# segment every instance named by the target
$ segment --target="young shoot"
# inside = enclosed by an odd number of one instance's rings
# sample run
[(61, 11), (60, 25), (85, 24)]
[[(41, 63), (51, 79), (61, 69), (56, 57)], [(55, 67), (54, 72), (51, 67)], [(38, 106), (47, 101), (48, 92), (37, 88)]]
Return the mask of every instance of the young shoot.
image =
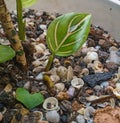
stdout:
[(53, 60), (56, 55), (59, 56), (67, 56), (71, 55), (80, 49), (84, 43), (85, 43), (88, 36), (90, 30), (91, 20), (91, 16), (90, 14), (72, 13), (65, 14), (57, 18), (53, 21), (51, 23), (48, 28), (47, 33), (47, 44), (51, 52), (51, 57), (50, 55), (48, 63), (46, 67), (46, 71), (48, 71), (50, 68), (52, 64)]

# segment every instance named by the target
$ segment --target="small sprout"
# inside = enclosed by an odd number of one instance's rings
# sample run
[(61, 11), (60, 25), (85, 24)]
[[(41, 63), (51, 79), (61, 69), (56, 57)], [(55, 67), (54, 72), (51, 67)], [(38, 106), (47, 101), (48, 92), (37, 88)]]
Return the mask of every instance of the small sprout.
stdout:
[(52, 64), (54, 56), (56, 55), (59, 56), (67, 56), (71, 55), (79, 50), (85, 42), (89, 33), (90, 29), (90, 27), (91, 15), (89, 14), (71, 13), (70, 13), (63, 15), (55, 19), (49, 26), (47, 32), (47, 44), (52, 54), (50, 57), (50, 58), (46, 67), (47, 72), (50, 68)]

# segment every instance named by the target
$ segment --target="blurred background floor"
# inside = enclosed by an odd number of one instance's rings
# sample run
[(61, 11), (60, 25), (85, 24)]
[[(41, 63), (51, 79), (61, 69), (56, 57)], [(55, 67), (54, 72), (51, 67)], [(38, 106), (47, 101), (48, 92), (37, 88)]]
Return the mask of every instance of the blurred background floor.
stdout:
[[(91, 13), (92, 15), (92, 23), (96, 25), (102, 26), (105, 30), (109, 31), (112, 35), (118, 41), (120, 41), (120, 13), (119, 15), (120, 10), (120, 6), (112, 2), (110, 1), (112, 0), (65, 0), (38, 0), (36, 4), (31, 7), (33, 9), (35, 9), (39, 11), (56, 12), (60, 13), (75, 12), (80, 12)], [(5, 0), (8, 7), (10, 11), (15, 10), (16, 6), (14, 5), (16, 4), (15, 1), (17, 0)]]

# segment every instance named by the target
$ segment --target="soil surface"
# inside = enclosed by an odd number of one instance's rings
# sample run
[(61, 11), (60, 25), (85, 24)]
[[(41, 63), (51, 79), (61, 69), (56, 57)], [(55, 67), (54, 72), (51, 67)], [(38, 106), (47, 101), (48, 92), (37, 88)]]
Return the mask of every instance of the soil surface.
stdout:
[[(91, 25), (90, 32), (86, 44), (76, 53), (68, 57), (60, 57), (56, 56), (51, 67), (50, 71), (45, 72), (45, 67), (51, 54), (46, 44), (46, 34), (49, 24), (57, 17), (61, 14), (44, 12), (39, 12), (34, 10), (26, 9), (24, 12), (24, 18), (26, 21), (26, 42), (22, 42), (25, 50), (28, 63), (28, 70), (26, 71), (21, 70), (21, 67), (16, 63), (15, 59), (2, 64), (0, 64), (0, 119), (1, 123), (66, 123), (120, 123), (120, 109), (119, 90), (117, 97), (113, 92), (114, 89), (120, 89), (120, 42), (118, 42), (106, 31), (102, 27)], [(54, 97), (58, 102), (57, 108), (53, 110), (49, 110), (44, 108), (43, 104), (37, 106), (33, 109), (29, 110), (21, 103), (15, 99), (15, 95), (17, 87), (22, 87), (26, 89), (31, 93), (40, 92), (44, 96), (45, 100), (50, 97)], [(5, 45), (9, 45), (9, 42), (6, 38), (6, 36), (0, 24), (0, 43)], [(44, 74), (47, 75), (54, 84), (54, 88), (49, 88), (49, 84), (44, 81), (42, 77)], [(17, 18), (16, 13), (14, 10), (11, 14), (13, 22), (15, 26), (16, 30), (18, 30), (17, 23)], [(51, 105), (51, 107), (47, 106), (47, 108), (53, 108)], [(52, 101), (49, 102), (52, 104)]]

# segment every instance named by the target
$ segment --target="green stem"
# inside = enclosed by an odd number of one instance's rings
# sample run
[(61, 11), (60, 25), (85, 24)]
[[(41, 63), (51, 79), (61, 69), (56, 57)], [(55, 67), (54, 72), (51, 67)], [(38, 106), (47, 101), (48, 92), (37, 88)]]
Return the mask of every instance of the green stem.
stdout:
[(17, 7), (16, 5), (17, 11), (18, 27), (19, 31), (18, 33), (21, 40), (24, 41), (25, 39), (25, 22), (23, 22), (23, 18), (22, 11), (23, 7), (22, 6), (22, 1), (20, 0), (16, 0), (16, 3)]
[(46, 66), (45, 71), (49, 71), (53, 62), (54, 57), (53, 53), (52, 55), (50, 55), (48, 62)]

